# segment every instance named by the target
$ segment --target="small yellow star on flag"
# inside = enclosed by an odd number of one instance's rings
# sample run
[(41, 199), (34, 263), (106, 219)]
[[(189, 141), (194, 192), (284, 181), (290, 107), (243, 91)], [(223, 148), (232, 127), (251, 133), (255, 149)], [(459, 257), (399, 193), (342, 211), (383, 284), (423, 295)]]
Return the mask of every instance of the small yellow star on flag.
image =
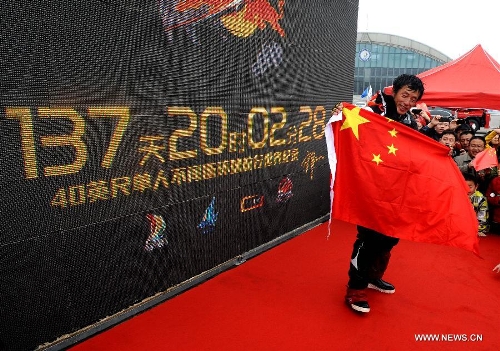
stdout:
[(396, 151), (399, 150), (392, 144), (391, 146), (387, 146), (388, 150), (389, 149), (388, 153), (391, 154), (391, 153), (395, 155), (396, 155)]
[(392, 137), (396, 137), (396, 136), (398, 132), (397, 133), (396, 129), (395, 129), (388, 131), (389, 135), (390, 133)]
[(359, 115), (360, 109), (359, 107), (356, 107), (351, 110), (347, 109), (348, 108), (343, 108), (342, 112), (345, 116), (345, 120), (340, 130), (351, 128), (353, 133), (358, 141), (359, 139), (359, 132), (358, 128), (360, 124), (371, 122), (367, 119), (366, 119)]
[(377, 163), (378, 166), (381, 162), (383, 162), (380, 156), (380, 153), (379, 155), (371, 154), (373, 155), (373, 159), (371, 160), (376, 163)]

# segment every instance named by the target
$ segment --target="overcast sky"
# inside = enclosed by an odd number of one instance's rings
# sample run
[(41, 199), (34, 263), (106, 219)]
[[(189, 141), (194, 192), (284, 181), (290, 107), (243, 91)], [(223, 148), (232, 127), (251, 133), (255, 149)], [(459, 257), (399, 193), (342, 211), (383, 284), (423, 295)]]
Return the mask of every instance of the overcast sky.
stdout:
[(440, 0), (421, 0), (412, 2), (392, 0), (359, 0), (358, 25), (358, 32), (377, 32), (402, 36), (425, 44), (439, 51), (453, 59), (455, 59), (471, 50), (478, 44), (498, 62), (500, 62), (500, 11), (498, 11), (498, 0), (477, 0), (464, 2), (460, 1)]

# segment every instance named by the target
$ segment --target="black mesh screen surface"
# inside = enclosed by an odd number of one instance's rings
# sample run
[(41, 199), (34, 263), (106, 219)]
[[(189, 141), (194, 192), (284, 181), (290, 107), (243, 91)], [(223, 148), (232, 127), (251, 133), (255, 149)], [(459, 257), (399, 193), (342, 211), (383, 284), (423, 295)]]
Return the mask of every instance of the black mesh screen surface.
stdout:
[(267, 243), (329, 213), (329, 170), (323, 130), (335, 102), (352, 100), (358, 1), (313, 0), (304, 2), (295, 0), (70, 1), (5, 1), (0, 12), (0, 277), (0, 348), (7, 350), (30, 350), (77, 331), (177, 285), (239, 255)]

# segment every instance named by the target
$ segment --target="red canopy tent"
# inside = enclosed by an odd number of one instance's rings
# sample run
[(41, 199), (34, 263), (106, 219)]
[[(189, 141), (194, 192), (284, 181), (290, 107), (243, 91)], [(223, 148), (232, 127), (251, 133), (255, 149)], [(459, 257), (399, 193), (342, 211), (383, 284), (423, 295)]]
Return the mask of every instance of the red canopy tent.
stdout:
[[(452, 61), (419, 74), (418, 75), (424, 83), (425, 91), (422, 101), (429, 106), (438, 106), (450, 108), (482, 108), (500, 110), (500, 64), (496, 61), (478, 44), (471, 50), (462, 56)], [(387, 93), (392, 92), (392, 87), (388, 87), (383, 90)]]

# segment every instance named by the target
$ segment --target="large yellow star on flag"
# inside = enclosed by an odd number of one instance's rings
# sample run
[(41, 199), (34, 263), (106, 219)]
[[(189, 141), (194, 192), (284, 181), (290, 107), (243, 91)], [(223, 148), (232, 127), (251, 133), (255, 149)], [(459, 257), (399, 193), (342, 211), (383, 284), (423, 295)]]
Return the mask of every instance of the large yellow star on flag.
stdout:
[(359, 115), (360, 109), (359, 107), (356, 107), (351, 110), (347, 109), (348, 108), (343, 108), (342, 112), (345, 116), (345, 120), (340, 130), (351, 128), (353, 133), (358, 140), (359, 140), (359, 132), (358, 128), (360, 124), (371, 122), (367, 119), (366, 119)]

